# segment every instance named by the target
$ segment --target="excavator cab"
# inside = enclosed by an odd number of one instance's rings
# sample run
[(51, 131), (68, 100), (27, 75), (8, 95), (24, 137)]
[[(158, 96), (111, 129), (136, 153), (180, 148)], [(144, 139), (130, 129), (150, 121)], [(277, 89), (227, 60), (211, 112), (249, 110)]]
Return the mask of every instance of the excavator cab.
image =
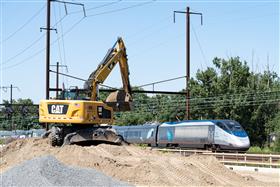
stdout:
[(90, 99), (87, 95), (87, 94), (84, 89), (79, 89), (76, 87), (74, 88), (66, 89), (62, 90), (60, 97), (61, 100), (90, 100)]

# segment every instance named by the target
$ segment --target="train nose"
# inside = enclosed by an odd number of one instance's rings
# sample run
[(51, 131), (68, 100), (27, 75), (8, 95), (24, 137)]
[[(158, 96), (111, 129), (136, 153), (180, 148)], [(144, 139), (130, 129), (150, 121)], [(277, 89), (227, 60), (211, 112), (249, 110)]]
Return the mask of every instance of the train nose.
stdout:
[(248, 137), (244, 137), (246, 138), (239, 138), (238, 141), (236, 141), (237, 146), (241, 148), (249, 148), (250, 146), (250, 141)]

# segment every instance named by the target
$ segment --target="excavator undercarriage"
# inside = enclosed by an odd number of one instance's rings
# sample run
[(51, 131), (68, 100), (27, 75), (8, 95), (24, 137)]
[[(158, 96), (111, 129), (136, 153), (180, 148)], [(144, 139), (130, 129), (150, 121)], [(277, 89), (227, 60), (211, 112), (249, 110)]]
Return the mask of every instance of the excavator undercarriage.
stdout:
[(122, 137), (116, 134), (116, 132), (110, 127), (112, 126), (97, 126), (93, 125), (89, 127), (88, 126), (84, 127), (81, 125), (79, 125), (75, 124), (77, 125), (65, 126), (54, 125), (48, 132), (44, 134), (44, 138), (48, 137), (51, 145), (54, 146), (61, 146), (73, 144), (88, 145), (103, 143), (105, 143), (119, 145), (125, 144), (125, 143)]

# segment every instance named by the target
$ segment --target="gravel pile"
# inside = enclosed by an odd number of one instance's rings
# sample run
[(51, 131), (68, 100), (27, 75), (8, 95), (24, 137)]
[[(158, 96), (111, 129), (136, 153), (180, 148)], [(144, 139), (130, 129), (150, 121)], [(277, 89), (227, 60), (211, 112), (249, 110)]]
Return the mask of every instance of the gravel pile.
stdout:
[(93, 169), (80, 168), (76, 167), (70, 167), (63, 164), (58, 161), (55, 157), (51, 156), (44, 156), (29, 160), (19, 165), (8, 170), (2, 174), (2, 182), (1, 186), (129, 186), (128, 184), (116, 180), (103, 174), (100, 172)]

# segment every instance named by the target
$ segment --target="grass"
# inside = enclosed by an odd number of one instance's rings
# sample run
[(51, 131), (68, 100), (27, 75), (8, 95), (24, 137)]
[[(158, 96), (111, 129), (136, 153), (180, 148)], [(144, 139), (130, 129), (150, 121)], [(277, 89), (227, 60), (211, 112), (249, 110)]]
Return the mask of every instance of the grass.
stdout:
[(257, 146), (253, 146), (246, 152), (249, 153), (258, 153), (267, 154), (272, 153), (270, 154), (274, 153), (279, 154), (280, 152), (276, 149), (273, 147), (264, 147), (262, 148)]

